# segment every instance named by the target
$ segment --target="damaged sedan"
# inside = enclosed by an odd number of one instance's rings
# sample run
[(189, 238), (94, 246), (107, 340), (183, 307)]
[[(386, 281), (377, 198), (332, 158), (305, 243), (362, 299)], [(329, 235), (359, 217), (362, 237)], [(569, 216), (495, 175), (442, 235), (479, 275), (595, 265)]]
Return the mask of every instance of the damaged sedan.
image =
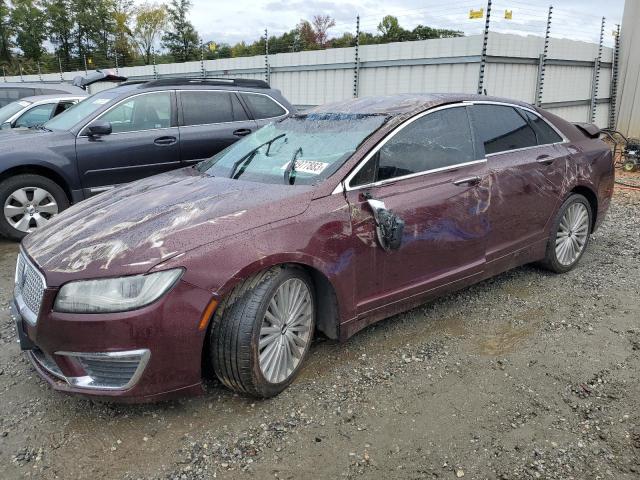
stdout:
[(611, 154), (594, 125), (574, 125), (528, 104), (483, 95), (405, 95), (356, 99), (320, 107), (266, 126), (200, 164), (122, 186), (70, 208), (24, 240), (17, 262), (13, 311), (21, 343), (39, 374), (56, 390), (113, 400), (153, 401), (177, 395), (202, 393), (202, 373), (210, 369), (231, 390), (259, 397), (275, 396), (292, 382), (301, 369), (315, 334), (342, 341), (374, 322), (523, 264), (537, 262), (559, 274), (574, 268), (588, 247), (589, 237), (605, 217), (611, 199), (614, 175)]

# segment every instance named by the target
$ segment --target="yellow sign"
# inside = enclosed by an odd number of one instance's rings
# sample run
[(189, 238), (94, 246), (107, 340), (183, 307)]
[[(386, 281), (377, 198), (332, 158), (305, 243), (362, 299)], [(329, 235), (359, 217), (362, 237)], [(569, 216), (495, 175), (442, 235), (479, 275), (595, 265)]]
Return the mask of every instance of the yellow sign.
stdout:
[(92, 58), (88, 58), (87, 61), (90, 66), (93, 62)]
[(214, 42), (209, 42), (208, 46), (210, 51), (213, 52), (215, 52), (217, 49), (217, 44)]
[(469, 13), (469, 18), (472, 19), (476, 19), (483, 18), (484, 16), (484, 9), (482, 8), (479, 10), (475, 10), (471, 9)]
[(506, 10), (505, 8), (504, 17), (504, 18), (508, 20), (512, 20), (513, 14), (512, 10)]

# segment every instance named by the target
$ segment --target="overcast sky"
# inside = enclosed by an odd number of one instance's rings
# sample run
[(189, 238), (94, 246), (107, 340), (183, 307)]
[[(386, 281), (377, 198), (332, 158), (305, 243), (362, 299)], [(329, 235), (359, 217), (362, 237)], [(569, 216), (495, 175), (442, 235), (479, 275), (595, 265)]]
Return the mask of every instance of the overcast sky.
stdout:
[[(279, 34), (292, 29), (302, 19), (311, 19), (314, 14), (331, 15), (336, 21), (336, 26), (330, 30), (330, 36), (337, 36), (346, 31), (355, 32), (355, 15), (360, 13), (362, 30), (373, 32), (383, 15), (396, 15), (403, 27), (411, 28), (418, 24), (461, 30), (468, 34), (481, 33), (485, 21), (468, 19), (470, 9), (486, 8), (486, 0), (462, 0), (458, 1), (426, 0), (339, 0), (240, 0), (226, 1), (194, 0), (190, 17), (204, 41), (211, 41), (235, 43), (242, 40), (250, 42), (262, 35), (266, 26), (272, 34)], [(606, 15), (605, 44), (612, 45), (612, 31), (621, 20), (625, 0), (556, 0), (554, 4), (554, 20), (552, 24), (552, 35), (597, 42), (599, 37), (601, 16)], [(496, 31), (544, 35), (549, 0), (494, 0), (492, 10), (492, 28)], [(505, 9), (513, 10), (513, 20), (504, 20)]]

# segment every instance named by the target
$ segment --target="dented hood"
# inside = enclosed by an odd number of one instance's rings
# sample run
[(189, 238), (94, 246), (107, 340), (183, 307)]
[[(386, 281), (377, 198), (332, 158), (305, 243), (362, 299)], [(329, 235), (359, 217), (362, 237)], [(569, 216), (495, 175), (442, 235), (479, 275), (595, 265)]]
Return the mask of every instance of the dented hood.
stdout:
[(112, 190), (74, 206), (56, 217), (46, 226), (27, 236), (22, 243), (25, 251), (44, 272), (49, 286), (56, 286), (76, 278), (90, 278), (144, 273), (159, 263), (179, 254), (214, 241), (302, 213), (308, 207), (312, 194), (312, 187), (255, 183), (208, 176), (190, 167), (146, 179)]

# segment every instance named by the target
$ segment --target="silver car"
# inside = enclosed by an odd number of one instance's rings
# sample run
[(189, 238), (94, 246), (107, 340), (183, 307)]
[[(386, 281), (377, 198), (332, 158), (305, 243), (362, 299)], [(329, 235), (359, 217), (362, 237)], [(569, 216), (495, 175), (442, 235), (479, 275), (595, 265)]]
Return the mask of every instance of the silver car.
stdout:
[(23, 98), (10, 103), (0, 109), (0, 129), (4, 130), (14, 128), (29, 128), (41, 125), (62, 112), (87, 97), (80, 95), (40, 95)]

